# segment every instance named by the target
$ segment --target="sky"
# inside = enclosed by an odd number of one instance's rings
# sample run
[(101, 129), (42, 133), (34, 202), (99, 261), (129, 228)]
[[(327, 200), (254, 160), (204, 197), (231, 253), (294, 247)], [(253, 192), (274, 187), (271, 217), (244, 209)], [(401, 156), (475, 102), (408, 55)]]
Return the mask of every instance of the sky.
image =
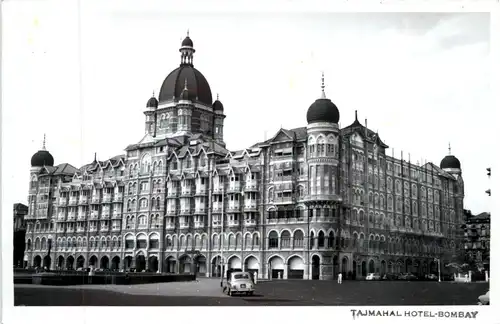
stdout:
[(465, 207), (475, 213), (490, 211), (490, 198), (483, 192), (491, 186), (485, 168), (491, 166), (495, 152), (484, 148), (494, 145), (495, 131), (491, 85), (490, 18), (488, 13), (368, 13), (223, 11), (199, 12), (175, 12), (159, 2), (124, 2), (119, 7), (112, 1), (104, 3), (90, 0), (78, 4), (74, 1), (35, 2), (29, 1), (4, 2), (3, 10), (2, 123), (3, 136), (2, 157), (4, 186), (13, 202), (27, 202), (31, 156), (41, 147), (46, 133), (46, 146), (58, 164), (66, 162), (78, 167), (92, 161), (95, 153), (102, 160), (124, 153), (125, 146), (141, 140), (144, 135), (144, 109), (153, 92), (158, 93), (164, 78), (180, 64), (179, 46), (188, 29), (195, 46), (194, 66), (204, 74), (210, 84), (214, 100), (218, 92), (225, 109), (225, 140), (230, 150), (243, 149), (272, 136), (280, 129), (306, 126), (306, 110), (321, 94), (321, 71), (325, 74), (326, 94), (339, 108), (342, 128), (353, 122), (356, 109), (361, 122), (366, 118), (369, 128), (377, 132), (395, 154), (414, 161), (431, 161), (438, 165), (451, 144), (451, 152), (461, 160), (466, 193)]

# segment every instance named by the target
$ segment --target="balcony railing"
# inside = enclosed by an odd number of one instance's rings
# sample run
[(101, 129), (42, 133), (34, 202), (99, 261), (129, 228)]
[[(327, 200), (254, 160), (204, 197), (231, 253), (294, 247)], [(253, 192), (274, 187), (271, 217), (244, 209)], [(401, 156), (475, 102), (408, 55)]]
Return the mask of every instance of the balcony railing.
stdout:
[(203, 186), (197, 186), (196, 189), (195, 195), (203, 196), (207, 195), (208, 191), (205, 185), (201, 185)]
[(240, 221), (238, 220), (228, 220), (227, 223), (228, 226), (240, 226)]
[(241, 183), (237, 182), (230, 182), (229, 189), (228, 187), (228, 192), (240, 192), (241, 190)]
[(257, 223), (256, 219), (245, 219), (244, 223), (246, 227), (247, 226), (256, 226), (257, 224)]
[(203, 221), (195, 221), (194, 226), (194, 228), (204, 228), (205, 226), (205, 222)]
[(205, 214), (207, 213), (207, 209), (205, 205), (196, 205), (195, 208), (195, 214)]
[(88, 196), (82, 196), (84, 195), (80, 196), (79, 197), (79, 202), (78, 202), (80, 205), (85, 204), (87, 204), (89, 200)]
[(181, 196), (192, 196), (194, 191), (191, 187), (183, 187), (181, 192)]
[(176, 215), (177, 211), (177, 209), (173, 207), (167, 207), (167, 211), (166, 214), (169, 215)]
[(100, 203), (101, 199), (101, 198), (97, 196), (93, 196), (95, 197), (92, 197), (92, 203)]
[(101, 215), (101, 219), (109, 219), (110, 217), (110, 212), (108, 211), (103, 211)]
[(99, 215), (99, 211), (91, 211), (90, 215), (90, 219), (97, 219)]
[(168, 191), (167, 197), (177, 197), (179, 193), (179, 190), (176, 188), (169, 188)]
[(212, 205), (212, 211), (221, 211), (222, 209), (222, 202), (213, 202)]
[(69, 212), (67, 218), (68, 221), (74, 221), (76, 218), (76, 212)]
[(103, 203), (110, 203), (112, 200), (112, 195), (110, 194), (104, 194), (102, 200)]
[(189, 222), (180, 222), (179, 226), (181, 229), (185, 229), (189, 228), (190, 224)]
[(76, 232), (79, 233), (84, 233), (85, 232), (85, 228), (77, 228)]
[(166, 230), (167, 229), (171, 229), (169, 230), (174, 229), (175, 229), (175, 223), (171, 222), (167, 222), (165, 225)]
[(59, 198), (59, 206), (63, 207), (66, 206), (67, 206), (68, 202), (67, 198), (65, 197), (63, 198)]
[(253, 199), (245, 199), (244, 205), (244, 209), (246, 210), (248, 209), (252, 210), (257, 208), (257, 200)]
[(76, 205), (78, 201), (78, 198), (74, 196), (70, 197), (69, 201), (69, 205)]
[(117, 193), (119, 194), (115, 194), (114, 198), (113, 196), (113, 201), (116, 202), (122, 202), (123, 200), (123, 194), (121, 193)]
[(256, 191), (258, 190), (257, 181), (254, 180), (254, 181), (247, 182), (244, 187), (245, 191)]
[(240, 202), (238, 201), (231, 201), (229, 202), (227, 207), (228, 211), (239, 211), (240, 209)]
[(117, 211), (119, 212), (113, 212), (112, 217), (112, 219), (121, 219), (122, 215), (121, 212)]

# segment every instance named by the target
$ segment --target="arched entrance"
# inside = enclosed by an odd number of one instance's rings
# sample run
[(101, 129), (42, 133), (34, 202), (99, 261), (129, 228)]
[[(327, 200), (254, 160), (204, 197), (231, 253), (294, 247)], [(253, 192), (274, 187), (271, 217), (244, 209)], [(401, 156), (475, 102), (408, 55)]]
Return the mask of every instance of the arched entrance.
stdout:
[(220, 277), (221, 275), (221, 260), (220, 256), (216, 256), (218, 257), (213, 258), (211, 263), (212, 271), (212, 276), (215, 277)]
[(50, 269), (51, 263), (51, 257), (47, 255), (47, 256), (44, 257), (43, 262), (43, 267), (49, 269)]
[(357, 270), (357, 263), (354, 259), (352, 262), (352, 279), (356, 279), (358, 271)]
[(347, 257), (343, 257), (345, 258), (342, 258), (341, 269), (342, 276), (343, 278), (347, 278), (347, 267), (348, 261)]
[(103, 269), (108, 269), (109, 267), (109, 258), (107, 256), (103, 256), (102, 258), (101, 256), (100, 264), (100, 268)]
[(271, 278), (283, 278), (284, 270), (284, 264), (283, 259), (277, 256), (273, 256), (269, 261), (269, 268), (271, 271)]
[(60, 269), (62, 269), (64, 266), (64, 258), (61, 254), (58, 258), (57, 264), (57, 268)]
[(146, 260), (144, 255), (140, 252), (136, 256), (136, 272), (141, 272), (146, 269)]
[(311, 279), (314, 280), (319, 280), (320, 276), (320, 260), (319, 256), (315, 255), (312, 258), (312, 264), (311, 269), (312, 267)]
[(148, 268), (151, 272), (155, 272), (155, 274), (158, 270), (158, 260), (157, 256), (153, 255), (154, 256), (150, 256), (148, 262)]
[(173, 256), (169, 256), (165, 261), (165, 266), (164, 271), (167, 273), (175, 273), (176, 269), (176, 260)]
[(179, 264), (180, 268), (179, 269), (179, 273), (183, 274), (192, 273), (192, 260), (190, 256), (186, 255), (183, 255), (179, 260)]
[(97, 266), (98, 261), (96, 256), (94, 254), (89, 260), (89, 267), (96, 268)]
[(362, 261), (361, 267), (362, 267), (361, 271), (363, 272), (361, 274), (362, 276), (364, 279), (367, 275), (367, 266), (366, 261)]
[(383, 260), (381, 262), (381, 275), (385, 275), (387, 270), (386, 271), (387, 264), (386, 266), (386, 262), (387, 261)]
[(255, 278), (256, 273), (258, 277), (259, 270), (259, 266), (258, 261), (254, 256), (250, 256), (245, 259), (245, 271), (251, 272)]
[(417, 274), (417, 275), (421, 275), (420, 263), (419, 260), (414, 260), (413, 263), (413, 272)]
[(205, 256), (201, 255), (197, 255), (195, 259), (196, 270), (196, 274), (205, 275), (207, 271), (206, 263), (206, 259)]
[(375, 273), (375, 265), (374, 260), (370, 260), (369, 263), (369, 271), (367, 272), (371, 273)]
[(84, 266), (85, 258), (83, 256), (79, 256), (76, 261), (76, 267), (77, 269), (85, 267)]
[[(340, 270), (339, 268), (340, 268), (338, 257), (339, 256), (335, 255), (333, 257), (333, 267), (332, 272), (333, 270), (333, 275), (332, 279), (334, 278), (336, 279), (338, 274)], [(329, 233), (332, 234), (332, 232)]]
[(437, 262), (433, 261), (432, 261), (430, 263), (430, 273), (434, 274), (438, 274), (438, 269)]
[(42, 260), (40, 256), (39, 255), (35, 256), (35, 257), (33, 261), (33, 266), (36, 267), (41, 267)]
[(74, 257), (72, 256), (68, 256), (66, 260), (66, 269), (69, 270), (73, 270), (74, 268)]
[(429, 274), (429, 270), (427, 262), (424, 261), (422, 265), (422, 273), (425, 274)]
[(232, 256), (228, 261), (228, 269), (242, 270), (241, 263), (241, 259), (237, 256)]
[(303, 259), (298, 256), (292, 256), (288, 261), (288, 274), (287, 278), (290, 279), (302, 279), (304, 278), (305, 266)]
[(124, 258), (124, 268), (125, 270), (129, 270), (132, 266), (132, 260), (133, 262), (132, 256), (129, 255)]
[(119, 270), (120, 258), (121, 257), (116, 256), (114, 257), (113, 258), (111, 262), (111, 269), (114, 270)]

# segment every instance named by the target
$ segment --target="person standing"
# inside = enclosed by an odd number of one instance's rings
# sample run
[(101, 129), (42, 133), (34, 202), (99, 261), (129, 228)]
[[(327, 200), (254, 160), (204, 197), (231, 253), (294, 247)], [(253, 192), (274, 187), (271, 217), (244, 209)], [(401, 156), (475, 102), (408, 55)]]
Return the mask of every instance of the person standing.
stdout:
[(339, 273), (338, 276), (338, 284), (342, 284), (342, 273)]
[(89, 284), (92, 284), (92, 278), (94, 273), (93, 272), (94, 270), (92, 266), (89, 271), (88, 278), (89, 276)]

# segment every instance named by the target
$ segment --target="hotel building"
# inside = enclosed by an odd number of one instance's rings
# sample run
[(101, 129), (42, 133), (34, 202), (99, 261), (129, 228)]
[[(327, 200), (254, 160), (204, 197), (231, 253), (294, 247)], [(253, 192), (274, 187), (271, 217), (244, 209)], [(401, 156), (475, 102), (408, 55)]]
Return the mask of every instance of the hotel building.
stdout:
[(224, 106), (218, 98), (214, 101), (208, 81), (192, 64), (195, 50), (189, 35), (181, 42), (181, 64), (165, 78), (157, 98), (150, 98), (145, 107), (145, 135), (138, 143), (127, 146), (125, 154), (102, 161), (96, 160), (77, 169), (66, 163), (55, 165), (53, 156), (44, 147), (32, 156), (31, 163), (25, 258), (31, 266), (47, 266), (52, 269), (87, 267), (142, 270), (169, 273), (195, 272), (202, 276), (218, 276), (222, 264), (227, 268), (243, 268), (258, 273), (259, 278), (330, 279), (340, 272), (360, 278), (371, 272), (387, 273), (412, 272), (423, 274), (437, 271), (437, 257), (442, 264), (451, 262), (457, 257), (462, 237), (464, 187), (459, 160), (450, 154), (442, 160), (439, 167), (431, 163), (414, 163), (394, 155), (378, 134), (359, 122), (356, 114), (351, 125), (339, 128), (339, 109), (326, 96), (323, 83), (319, 98), (306, 111), (305, 126), (292, 129), (279, 129), (272, 138), (240, 150), (229, 150), (224, 143)]

